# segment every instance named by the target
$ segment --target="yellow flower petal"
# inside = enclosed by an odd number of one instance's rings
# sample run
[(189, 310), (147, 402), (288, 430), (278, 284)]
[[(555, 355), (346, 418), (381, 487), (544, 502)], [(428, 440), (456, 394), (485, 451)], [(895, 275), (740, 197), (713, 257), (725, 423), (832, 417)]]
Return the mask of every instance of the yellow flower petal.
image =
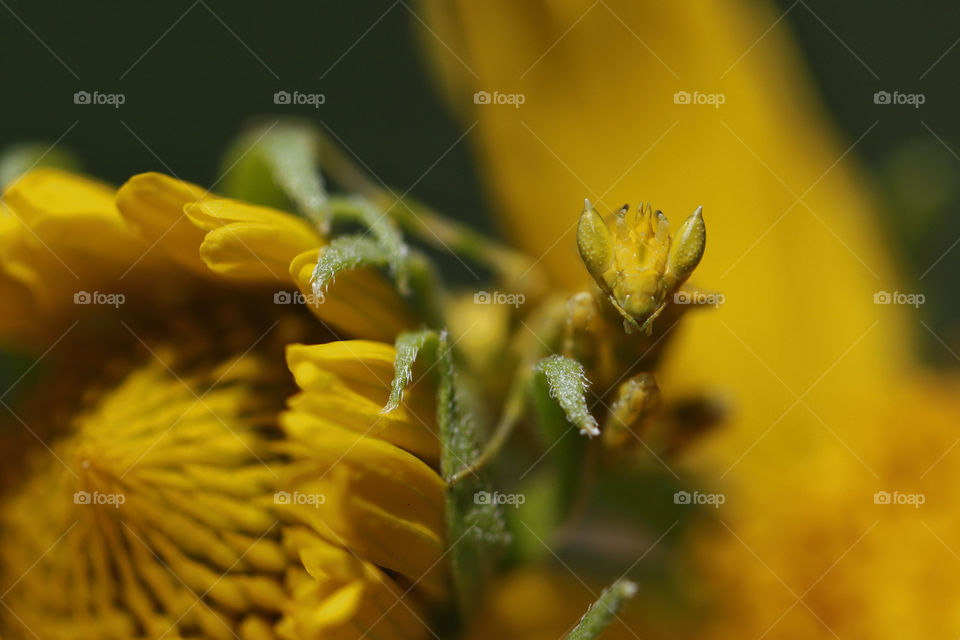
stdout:
[(283, 532), (290, 552), (298, 555), (307, 573), (290, 579), (297, 584), (293, 587), (294, 601), (278, 626), (281, 637), (293, 640), (325, 640), (329, 638), (355, 640), (362, 636), (400, 640), (413, 640), (426, 637), (429, 631), (424, 624), (424, 612), (417, 602), (397, 604), (404, 592), (395, 581), (372, 564), (365, 562), (348, 552), (317, 537), (315, 533), (303, 528), (288, 528)]
[(403, 300), (389, 282), (378, 273), (369, 269), (360, 269), (339, 274), (321, 298), (313, 293), (312, 275), (323, 248), (319, 248), (299, 254), (290, 264), (290, 272), (308, 307), (322, 322), (330, 324), (335, 331), (344, 332), (352, 336), (364, 336), (375, 340), (392, 341), (399, 332), (411, 329), (415, 324)]
[(295, 285), (302, 291), (302, 299), (318, 318), (336, 333), (392, 341), (398, 332), (412, 326), (413, 322), (404, 302), (385, 278), (371, 269), (342, 273), (321, 297), (314, 295), (311, 280), (312, 273), (326, 240), (301, 219), (281, 211), (215, 197), (196, 186), (157, 173), (146, 173), (131, 178), (118, 192), (117, 205), (124, 216), (138, 228), (148, 242), (182, 265), (201, 275), (210, 277), (215, 275), (255, 284), (273, 283), (282, 288)]
[(289, 267), (292, 260), (301, 253), (325, 244), (325, 240), (305, 221), (284, 212), (231, 200), (206, 200), (186, 205), (184, 211), (194, 225), (207, 232), (199, 248), (200, 257), (211, 270), (230, 277), (254, 281), (290, 281)]
[[(295, 500), (277, 507), (312, 528), (320, 536), (380, 565), (406, 576), (435, 598), (445, 594), (443, 552), (446, 528), (443, 517), (445, 484), (436, 471), (419, 459), (390, 442), (422, 439), (429, 446), (433, 425), (411, 426), (407, 407), (400, 407), (392, 420), (371, 409), (384, 406), (370, 398), (386, 399), (392, 376), (393, 346), (367, 341), (352, 341), (311, 346), (297, 345), (288, 346), (287, 361), (303, 394), (290, 400), (291, 410), (280, 416), (288, 440), (277, 445), (295, 461), (284, 474), (287, 491), (309, 496), (322, 496), (310, 510), (296, 509)], [(343, 411), (344, 419), (330, 419)], [(304, 401), (317, 395), (317, 402)]]
[(318, 421), (342, 426), (396, 445), (429, 462), (437, 463), (440, 451), (439, 440), (435, 432), (435, 419), (432, 394), (415, 384), (407, 389), (400, 407), (388, 414), (380, 413), (387, 402), (391, 382), (394, 374), (393, 363), (396, 353), (393, 345), (369, 341), (353, 340), (311, 346), (291, 345), (287, 348), (288, 364), (302, 393), (290, 399), (290, 406), (295, 410), (313, 414)]
[(297, 460), (284, 473), (286, 491), (306, 496), (323, 496), (313, 509), (296, 508), (295, 501), (276, 507), (285, 515), (313, 528), (319, 536), (348, 548), (379, 565), (405, 575), (434, 597), (441, 597), (446, 591), (443, 558), (445, 531), (443, 516), (445, 485), (436, 472), (415, 457), (383, 441), (317, 421), (302, 412), (287, 412), (280, 417), (289, 440), (278, 445), (279, 449)]
[(5, 271), (29, 289), (39, 304), (48, 308), (72, 302), (73, 293), (82, 286), (113, 280), (137, 258), (144, 248), (143, 243), (126, 229), (113, 204), (113, 191), (110, 187), (83, 177), (52, 169), (40, 169), (27, 173), (7, 188), (3, 196), (4, 223), (0, 230), (3, 251), (0, 255)]
[[(124, 293), (141, 286), (160, 265), (152, 256), (143, 257), (148, 246), (125, 225), (114, 204), (114, 190), (106, 184), (60, 170), (45, 168), (28, 172), (7, 187), (0, 205), (0, 286), (4, 319), (0, 325), (7, 324), (18, 338), (35, 338), (52, 332), (56, 337), (85, 307), (75, 305), (74, 295), (81, 292)], [(141, 269), (124, 279), (131, 266), (137, 263)], [(24, 318), (29, 313), (29, 326), (24, 326)]]
[(210, 193), (198, 186), (161, 174), (152, 172), (137, 175), (129, 179), (117, 192), (116, 205), (124, 217), (148, 242), (180, 264), (202, 274), (208, 273), (206, 267), (200, 259), (197, 249), (202, 242), (205, 232), (194, 224), (183, 212), (185, 206), (211, 197)]
[(20, 224), (14, 217), (0, 216), (0, 334), (6, 339), (14, 335), (21, 337), (30, 336), (36, 331), (37, 312), (33, 295), (29, 287), (16, 277), (17, 267), (12, 267), (1, 257), (12, 253), (9, 249), (10, 245), (21, 241), (17, 237), (22, 231)]

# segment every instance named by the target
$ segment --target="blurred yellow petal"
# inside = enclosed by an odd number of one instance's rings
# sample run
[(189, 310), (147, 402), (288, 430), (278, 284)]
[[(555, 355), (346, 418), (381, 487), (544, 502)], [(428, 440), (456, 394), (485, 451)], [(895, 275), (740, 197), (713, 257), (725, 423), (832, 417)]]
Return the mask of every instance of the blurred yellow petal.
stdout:
[(0, 333), (4, 336), (16, 335), (21, 336), (28, 335), (35, 331), (36, 313), (34, 298), (29, 287), (16, 277), (17, 268), (1, 258), (13, 252), (7, 248), (21, 240), (17, 237), (22, 231), (19, 222), (11, 216), (2, 215), (0, 219), (0, 310)]
[[(21, 328), (11, 335), (28, 338), (48, 331), (58, 335), (83, 308), (75, 305), (74, 295), (81, 291), (119, 293), (142, 285), (141, 273), (124, 278), (132, 265), (141, 263), (142, 274), (148, 274), (159, 266), (157, 261), (145, 256), (147, 244), (128, 229), (114, 204), (115, 191), (112, 187), (88, 178), (56, 169), (43, 168), (28, 172), (9, 185), (3, 195), (0, 221), (0, 288), (8, 294), (2, 297), (9, 323), (18, 322)], [(13, 320), (28, 311), (33, 313), (31, 326), (23, 327), (24, 322)]]
[(129, 179), (117, 192), (116, 205), (126, 220), (154, 247), (158, 248), (180, 264), (200, 273), (206, 273), (206, 267), (201, 261), (196, 249), (202, 241), (205, 234), (203, 230), (196, 227), (183, 213), (184, 207), (210, 197), (210, 193), (198, 186), (162, 174), (150, 172), (137, 175)]
[[(878, 316), (872, 293), (894, 281), (866, 193), (859, 187), (846, 143), (835, 142), (810, 99), (791, 46), (778, 28), (750, 47), (778, 17), (765, 6), (730, 0), (703, 5), (619, 1), (596, 5), (586, 0), (444, 2), (428, 1), (423, 4), (438, 26), (450, 29), (438, 34), (483, 80), (479, 83), (443, 46), (428, 36), (435, 57), (457, 80), (449, 84), (451, 98), (477, 122), (478, 148), (503, 221), (512, 237), (563, 283), (584, 287), (590, 278), (576, 254), (575, 231), (583, 196), (595, 196), (604, 215), (626, 202), (654, 201), (670, 218), (684, 216), (702, 204), (710, 234), (706, 254), (695, 276), (696, 283), (722, 291), (727, 299), (721, 314), (696, 314), (686, 322), (669, 365), (673, 385), (757, 391), (758, 382), (780, 397), (784, 389), (775, 378), (732, 367), (752, 358), (730, 331), (743, 338), (786, 383), (803, 390), (852, 345)], [(840, 371), (856, 371), (863, 387), (878, 388), (907, 357), (902, 314), (891, 307), (864, 345), (845, 356)], [(673, 93), (684, 88), (724, 92), (727, 99), (721, 108), (674, 104)], [(471, 104), (477, 90), (524, 93), (523, 105)], [(738, 453), (756, 434), (744, 433), (730, 448)]]
[(298, 555), (309, 576), (296, 576), (295, 599), (278, 626), (281, 637), (299, 640), (325, 640), (329, 638), (355, 639), (365, 633), (370, 637), (409, 640), (425, 637), (428, 632), (421, 621), (425, 615), (416, 602), (397, 604), (404, 592), (393, 579), (370, 563), (364, 562), (348, 552), (317, 537), (314, 533), (302, 528), (290, 528), (285, 531), (285, 539), (290, 550)]
[(80, 176), (52, 169), (38, 169), (24, 175), (8, 187), (3, 196), (3, 218), (17, 223), (5, 222), (2, 228), (3, 251), (0, 255), (5, 271), (30, 289), (37, 303), (48, 308), (65, 303), (66, 292), (70, 291), (69, 300), (72, 304), (72, 294), (81, 284), (104, 279), (105, 272), (125, 267), (135, 259), (143, 243), (125, 229), (113, 203), (113, 190), (106, 185)]

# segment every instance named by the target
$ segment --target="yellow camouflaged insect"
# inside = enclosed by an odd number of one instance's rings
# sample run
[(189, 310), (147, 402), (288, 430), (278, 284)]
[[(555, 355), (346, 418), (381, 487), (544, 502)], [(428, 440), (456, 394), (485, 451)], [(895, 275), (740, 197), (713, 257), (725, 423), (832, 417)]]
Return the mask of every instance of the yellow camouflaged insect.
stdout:
[(626, 204), (615, 214), (614, 231), (610, 228), (589, 201), (585, 199), (585, 205), (578, 224), (577, 242), (579, 251), (586, 268), (617, 311), (623, 316), (625, 328), (628, 332), (639, 330), (649, 334), (652, 322), (661, 314), (669, 300), (699, 264), (705, 249), (706, 231), (700, 206), (686, 219), (675, 236), (671, 237), (667, 218), (660, 210), (654, 211), (648, 203), (632, 211)]
[[(609, 225), (587, 199), (585, 204), (578, 223), (577, 244), (582, 261), (599, 288), (599, 292), (579, 292), (568, 298), (563, 354), (580, 363), (606, 408), (602, 431), (606, 445), (618, 447), (631, 440), (629, 433), (638, 434), (661, 408), (660, 394), (653, 373), (671, 326), (654, 333), (653, 322), (669, 308), (667, 326), (675, 323), (693, 298), (679, 291), (701, 261), (706, 245), (706, 230), (700, 206), (680, 226), (677, 232), (671, 236), (667, 217), (648, 203), (631, 210), (626, 204), (613, 214)], [(623, 331), (617, 326), (622, 319)], [(684, 304), (672, 304), (680, 299)]]
[[(569, 421), (588, 437), (602, 436), (601, 441), (610, 449), (628, 448), (641, 442), (640, 433), (656, 432), (663, 452), (675, 450), (691, 435), (717, 422), (720, 408), (706, 398), (673, 398), (663, 402), (654, 374), (672, 328), (686, 310), (718, 297), (680, 290), (704, 257), (706, 230), (700, 206), (671, 234), (666, 216), (646, 203), (633, 210), (626, 204), (613, 214), (608, 224), (587, 199), (578, 222), (577, 241), (580, 257), (599, 289), (543, 298), (529, 315), (518, 340), (519, 368), (507, 394), (503, 413), (486, 448), (476, 460), (453, 476), (457, 481), (495, 457), (523, 416), (526, 392), (536, 371), (546, 374), (551, 383), (551, 396), (562, 405)], [(599, 421), (589, 412), (599, 410)]]

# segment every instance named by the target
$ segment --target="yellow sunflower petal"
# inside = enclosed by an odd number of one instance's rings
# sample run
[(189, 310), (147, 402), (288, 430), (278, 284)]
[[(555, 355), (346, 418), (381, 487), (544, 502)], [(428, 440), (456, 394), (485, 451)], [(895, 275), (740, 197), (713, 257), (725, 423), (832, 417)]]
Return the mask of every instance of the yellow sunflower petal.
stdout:
[[(277, 507), (283, 514), (313, 528), (319, 535), (383, 566), (406, 576), (436, 598), (446, 593), (443, 562), (445, 527), (443, 518), (445, 485), (437, 473), (417, 458), (383, 441), (315, 420), (309, 415), (294, 411), (281, 415), (281, 422), (289, 438), (277, 447), (297, 461), (285, 470), (285, 486), (292, 496), (290, 502)], [(297, 508), (297, 496), (316, 496), (314, 509)]]
[(399, 602), (404, 592), (394, 580), (374, 565), (363, 561), (349, 552), (318, 537), (315, 533), (303, 528), (289, 528), (284, 531), (284, 538), (290, 551), (298, 555), (307, 574), (291, 576), (291, 582), (295, 581), (294, 600), (278, 626), (281, 637), (299, 640), (324, 640), (331, 638), (354, 640), (365, 634), (369, 637), (409, 640), (426, 637), (429, 631), (424, 622), (424, 612), (416, 602)]
[(125, 229), (113, 203), (114, 191), (107, 185), (76, 175), (53, 169), (39, 169), (26, 174), (9, 186), (3, 196), (3, 216), (18, 222), (18, 227), (6, 222), (1, 229), (4, 252), (0, 255), (5, 271), (30, 289), (38, 303), (49, 307), (64, 303), (65, 292), (74, 292), (83, 285), (119, 275), (118, 268), (126, 268), (144, 248), (138, 238)]
[(387, 401), (394, 372), (393, 367), (396, 350), (392, 345), (372, 341), (355, 340), (316, 345), (290, 345), (287, 349), (288, 364), (297, 384), (303, 391), (289, 401), (292, 409), (314, 415), (318, 421), (337, 424), (396, 445), (432, 463), (438, 462), (440, 450), (438, 437), (435, 431), (435, 418), (432, 395), (416, 383), (407, 389), (400, 407), (388, 414), (380, 413)]
[(317, 317), (337, 333), (392, 341), (398, 332), (413, 326), (413, 320), (403, 301), (386, 279), (375, 271), (363, 269), (344, 273), (320, 297), (314, 294), (311, 282), (312, 273), (326, 240), (305, 221), (282, 211), (215, 197), (196, 186), (156, 173), (148, 173), (133, 177), (119, 189), (116, 203), (122, 213), (144, 236), (146, 241), (196, 273), (209, 277), (215, 274), (229, 279), (258, 284), (276, 283), (281, 289), (293, 285), (301, 290), (302, 298), (282, 297), (283, 302), (304, 301)]
[(212, 271), (231, 277), (254, 281), (290, 281), (289, 268), (293, 259), (301, 253), (325, 244), (325, 240), (304, 219), (273, 209), (247, 204), (232, 200), (221, 199), (204, 201), (186, 205), (184, 211), (194, 225), (207, 232), (199, 248), (200, 257)]
[[(368, 341), (353, 341), (312, 346), (292, 345), (288, 348), (288, 364), (302, 393), (290, 400), (291, 410), (280, 416), (288, 439), (278, 445), (294, 462), (284, 473), (284, 484), (291, 498), (277, 507), (284, 513), (311, 527), (318, 535), (382, 566), (406, 576), (435, 598), (445, 594), (443, 554), (445, 536), (444, 507), (445, 484), (436, 471), (420, 459), (391, 443), (423, 442), (424, 447), (436, 442), (429, 424), (412, 425), (406, 407), (399, 408), (394, 419), (379, 414), (380, 398), (385, 402), (392, 377), (392, 346)], [(306, 496), (299, 501), (313, 504), (313, 509), (297, 508), (297, 495)]]
[(322, 321), (329, 324), (336, 330), (352, 336), (364, 336), (375, 340), (392, 341), (399, 332), (411, 329), (415, 324), (412, 317), (403, 300), (389, 282), (377, 272), (369, 269), (360, 269), (337, 274), (336, 279), (319, 298), (313, 291), (312, 276), (322, 249), (318, 248), (302, 253), (294, 258), (290, 265), (290, 272), (310, 310)]
[[(128, 229), (114, 204), (115, 192), (112, 187), (91, 179), (56, 169), (43, 168), (30, 171), (7, 187), (0, 208), (0, 283), (8, 323), (32, 313), (32, 333), (40, 332), (48, 324), (63, 326), (84, 309), (75, 305), (74, 295), (83, 292), (122, 293), (143, 284), (142, 274), (153, 273), (161, 264), (150, 256), (143, 257), (148, 247), (144, 241)], [(142, 270), (124, 279), (132, 265), (139, 263)]]
[(182, 265), (204, 275), (208, 273), (206, 266), (201, 260), (197, 250), (206, 234), (184, 214), (184, 206), (212, 197), (209, 192), (198, 186), (162, 174), (150, 172), (134, 176), (121, 186), (116, 196), (116, 206), (127, 220), (148, 242)]
[[(14, 335), (19, 336), (29, 335), (35, 332), (37, 316), (33, 294), (28, 286), (16, 278), (16, 266), (11, 270), (10, 266), (0, 257), (0, 335), (7, 339)], [(3, 215), (0, 219), (0, 256), (10, 254), (9, 247), (20, 241), (17, 237), (22, 231), (20, 224), (14, 217)]]

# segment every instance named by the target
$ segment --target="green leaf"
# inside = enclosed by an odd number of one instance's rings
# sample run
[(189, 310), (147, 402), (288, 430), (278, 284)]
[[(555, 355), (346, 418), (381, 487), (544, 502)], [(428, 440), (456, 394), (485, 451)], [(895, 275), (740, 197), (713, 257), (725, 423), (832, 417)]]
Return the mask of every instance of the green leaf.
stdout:
[(636, 594), (638, 589), (636, 584), (626, 579), (620, 579), (604, 591), (596, 602), (591, 606), (575, 628), (566, 636), (564, 640), (594, 640), (600, 637), (603, 632), (612, 622), (623, 605)]
[(368, 200), (360, 196), (335, 197), (330, 201), (332, 215), (338, 220), (344, 221), (357, 222), (367, 229), (388, 257), (390, 270), (401, 293), (408, 293), (409, 274), (407, 262), (409, 255), (409, 248), (404, 242), (402, 235), (388, 214), (375, 206)]
[[(351, 234), (337, 237), (324, 247), (312, 274), (311, 281), (314, 293), (319, 296), (335, 279), (339, 273), (365, 267), (376, 268), (389, 268), (395, 256), (374, 239), (360, 234)], [(432, 265), (421, 254), (413, 253), (404, 261), (404, 272), (409, 275), (408, 285), (404, 291), (396, 281), (397, 288), (425, 324), (436, 326), (442, 324), (443, 311), (441, 305), (442, 296), (441, 287)]]
[(563, 409), (568, 420), (580, 429), (580, 433), (593, 437), (600, 434), (596, 420), (590, 413), (587, 405), (585, 393), (588, 384), (583, 367), (579, 362), (570, 358), (558, 355), (552, 355), (539, 362), (536, 366), (536, 370), (546, 376), (549, 387), (549, 394)]
[(324, 247), (311, 278), (314, 291), (318, 294), (323, 291), (334, 281), (337, 274), (344, 271), (348, 271), (363, 267), (373, 267), (378, 268), (385, 267), (389, 264), (390, 258), (384, 251), (382, 247), (372, 239), (357, 235), (345, 235), (336, 238)]
[[(484, 498), (492, 495), (490, 487), (480, 475), (472, 474), (453, 485), (448, 484), (446, 499), (446, 514), (451, 565), (459, 607), (465, 618), (469, 618), (480, 601), (483, 585), (503, 556), (510, 541), (500, 505)], [(463, 392), (458, 388), (454, 363), (447, 333), (427, 330), (402, 334), (396, 339), (397, 357), (389, 407), (398, 402), (404, 388), (409, 381), (414, 363), (419, 357), (425, 357), (438, 372), (437, 419), (441, 448), (440, 470), (443, 477), (448, 478), (478, 455), (478, 433), (470, 412), (465, 410)]]
[(37, 143), (21, 143), (4, 148), (0, 154), (0, 189), (5, 188), (16, 179), (31, 169), (38, 167), (53, 167), (73, 171), (79, 170), (80, 164), (73, 154), (58, 148), (52, 148), (48, 145)]
[(387, 403), (380, 414), (388, 414), (397, 408), (402, 400), (403, 394), (406, 387), (413, 380), (413, 367), (420, 352), (429, 341), (434, 348), (438, 337), (435, 331), (429, 330), (402, 333), (396, 337), (395, 345), (397, 353), (394, 363), (394, 377), (392, 381), (391, 390)]
[[(449, 535), (451, 565), (460, 606), (466, 617), (470, 617), (481, 599), (482, 587), (505, 552), (510, 540), (500, 506), (487, 498), (491, 495), (490, 487), (481, 476), (474, 474), (467, 477), (449, 487), (447, 493), (447, 516)], [(440, 386), (438, 392), (438, 424), (442, 443), (441, 460), (441, 474), (447, 479), (479, 454), (477, 426), (463, 406), (463, 400), (457, 389), (455, 369), (447, 335), (444, 331), (438, 339), (438, 366), (440, 370)]]
[(322, 177), (318, 170), (319, 160), (316, 131), (309, 125), (288, 121), (258, 127), (248, 132), (232, 145), (226, 160), (229, 167), (223, 182), (225, 192), (229, 195), (248, 201), (285, 208), (289, 201), (299, 213), (312, 222), (324, 234), (328, 233), (333, 215)]

